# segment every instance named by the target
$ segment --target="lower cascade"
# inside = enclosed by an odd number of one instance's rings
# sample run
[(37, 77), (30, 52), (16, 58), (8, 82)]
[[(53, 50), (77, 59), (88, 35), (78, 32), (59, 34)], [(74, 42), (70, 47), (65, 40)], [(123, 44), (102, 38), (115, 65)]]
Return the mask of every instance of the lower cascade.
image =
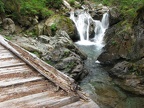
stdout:
[[(100, 20), (94, 20), (89, 13), (85, 10), (81, 11), (77, 14), (79, 15), (75, 15), (75, 12), (73, 11), (71, 12), (70, 19), (74, 22), (77, 29), (78, 33), (80, 37), (80, 41), (76, 42), (77, 44), (84, 45), (95, 45), (99, 47), (100, 48), (102, 48), (104, 45), (103, 39), (105, 31), (108, 28), (109, 24), (109, 16), (107, 12), (103, 14), (103, 16), (100, 22)], [(90, 32), (91, 26), (93, 26), (94, 36), (94, 37), (90, 39)]]

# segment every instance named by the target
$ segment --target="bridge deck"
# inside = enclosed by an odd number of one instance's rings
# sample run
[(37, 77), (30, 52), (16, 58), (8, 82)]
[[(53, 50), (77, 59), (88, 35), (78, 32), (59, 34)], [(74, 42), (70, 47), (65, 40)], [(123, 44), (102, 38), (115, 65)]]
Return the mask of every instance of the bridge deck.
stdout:
[[(89, 99), (86, 101), (82, 99), (83, 95), (80, 91), (74, 90), (70, 85), (70, 88), (66, 82), (67, 81), (73, 81), (70, 78), (62, 74), (58, 71), (52, 67), (45, 64), (37, 58), (35, 58), (29, 55), (29, 53), (15, 45), (11, 43), (4, 41), (1, 36), (0, 41), (0, 108), (53, 108), (60, 108), (58, 107), (67, 108), (98, 108), (97, 104), (96, 104), (92, 101)], [(57, 90), (58, 86), (62, 89)], [(48, 67), (50, 71), (46, 71)], [(50, 75), (49, 72), (53, 72)], [(60, 78), (60, 82), (58, 81)], [(35, 63), (38, 62), (38, 64)]]

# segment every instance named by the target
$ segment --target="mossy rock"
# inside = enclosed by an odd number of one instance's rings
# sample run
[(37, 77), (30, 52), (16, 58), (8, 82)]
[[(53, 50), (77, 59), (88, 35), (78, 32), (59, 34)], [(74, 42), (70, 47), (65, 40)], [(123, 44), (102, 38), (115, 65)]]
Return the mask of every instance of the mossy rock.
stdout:
[(54, 35), (55, 34), (57, 30), (62, 30), (67, 32), (70, 37), (74, 36), (75, 32), (74, 34), (75, 30), (75, 28), (73, 22), (67, 17), (60, 15), (55, 15), (51, 17), (46, 20), (44, 30), (44, 32), (47, 36), (47, 34), (50, 35)]

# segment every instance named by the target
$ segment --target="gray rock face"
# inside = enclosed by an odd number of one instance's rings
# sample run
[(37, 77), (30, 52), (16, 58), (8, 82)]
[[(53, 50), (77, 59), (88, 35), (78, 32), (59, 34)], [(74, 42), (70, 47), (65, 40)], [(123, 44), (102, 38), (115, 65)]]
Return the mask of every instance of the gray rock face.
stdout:
[(87, 73), (88, 72), (84, 69), (84, 65), (82, 59), (86, 59), (86, 55), (81, 52), (74, 44), (70, 39), (68, 35), (67, 36), (66, 32), (60, 31), (58, 31), (54, 37), (53, 36), (53, 40), (52, 37), (49, 43), (54, 47), (54, 48), (47, 52), (42, 58), (42, 59), (46, 61), (52, 65), (59, 70), (63, 72), (69, 76), (75, 79), (75, 80), (79, 80), (83, 78)]

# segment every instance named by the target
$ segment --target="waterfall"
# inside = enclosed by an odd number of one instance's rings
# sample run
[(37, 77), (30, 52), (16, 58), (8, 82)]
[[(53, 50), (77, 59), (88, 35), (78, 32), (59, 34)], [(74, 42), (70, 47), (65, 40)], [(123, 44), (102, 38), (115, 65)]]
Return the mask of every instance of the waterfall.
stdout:
[[(76, 14), (73, 12), (71, 12), (70, 19), (74, 22), (77, 29), (78, 33), (80, 37), (80, 41), (76, 42), (79, 44), (86, 45), (96, 45), (100, 47), (103, 47), (104, 46), (103, 39), (105, 31), (108, 28), (109, 24), (108, 13), (104, 13), (101, 21), (97, 20), (94, 20), (87, 11), (84, 10), (84, 11), (79, 12), (78, 15), (74, 15)], [(91, 23), (92, 24), (94, 25), (94, 29), (95, 35), (93, 39), (90, 39), (94, 41), (90, 41), (89, 37), (90, 27)]]
[(90, 15), (85, 11), (82, 11), (82, 13), (81, 11), (77, 17), (75, 17), (74, 12), (71, 12), (70, 19), (73, 20), (73, 21), (75, 24), (80, 37), (81, 42), (82, 41), (87, 40), (89, 40), (89, 33), (90, 19), (92, 19)]

